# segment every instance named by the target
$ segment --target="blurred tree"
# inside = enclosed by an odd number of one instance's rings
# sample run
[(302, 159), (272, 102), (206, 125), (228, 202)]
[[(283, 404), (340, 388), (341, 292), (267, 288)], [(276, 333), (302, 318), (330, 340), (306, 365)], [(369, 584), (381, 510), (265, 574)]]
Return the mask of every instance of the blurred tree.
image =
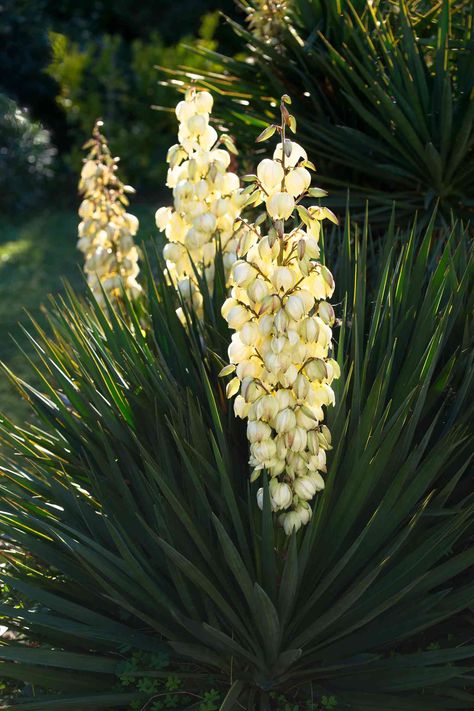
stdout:
[(2, 49), (0, 53), (0, 90), (14, 100), (22, 107), (27, 107), (33, 119), (38, 119), (53, 131), (56, 145), (60, 148), (66, 147), (66, 123), (64, 115), (53, 99), (58, 91), (58, 86), (52, 77), (43, 72), (51, 60), (51, 49), (48, 36), (48, 19), (45, 0), (3, 0), (0, 6), (0, 43)]
[[(87, 124), (87, 132), (98, 113), (115, 111), (118, 93), (134, 88), (131, 78), (137, 71), (130, 63), (139, 64), (145, 72), (145, 62), (138, 58), (137, 53), (143, 50), (150, 60), (156, 60), (166, 46), (176, 46), (184, 36), (190, 42), (198, 33), (201, 17), (210, 11), (222, 10), (231, 16), (236, 12), (233, 0), (183, 0), (179, 2), (164, 0), (159, 3), (137, 3), (132, 0), (117, 0), (112, 3), (105, 0), (64, 0), (59, 3), (54, 0), (2, 0), (0, 7), (0, 91), (13, 99), (22, 107), (27, 107), (32, 118), (38, 120), (51, 131), (54, 143), (63, 154), (73, 149), (77, 142), (76, 137), (69, 129), (70, 125)], [(71, 121), (71, 114), (82, 110), (81, 105), (68, 106), (68, 97), (64, 95), (64, 84), (58, 85), (55, 74), (62, 80), (67, 74), (72, 93), (80, 78), (91, 80), (91, 104), (95, 103), (97, 108), (86, 113), (82, 120)], [(64, 66), (59, 68), (57, 53), (54, 58), (50, 41), (51, 32), (64, 36), (68, 49), (63, 56)], [(219, 30), (213, 29), (216, 40), (230, 51), (236, 46), (233, 34), (225, 23), (219, 23)], [(122, 116), (124, 130), (137, 133), (134, 124), (126, 122), (133, 117), (126, 112)], [(146, 101), (141, 110), (148, 112), (151, 101)], [(144, 44), (131, 47), (135, 41), (140, 41)], [(53, 71), (45, 70), (53, 61)], [(103, 81), (99, 79), (99, 71), (103, 71)], [(96, 88), (101, 83), (105, 93)], [(155, 89), (157, 83), (148, 77)], [(157, 47), (156, 51), (151, 49), (153, 42)], [(152, 65), (147, 67), (146, 72), (152, 69)], [(98, 66), (91, 66), (97, 60)]]
[(102, 117), (105, 122), (112, 150), (122, 157), (124, 174), (131, 183), (142, 191), (147, 188), (155, 191), (163, 181), (166, 170), (164, 157), (176, 131), (175, 113), (153, 111), (152, 104), (170, 106), (176, 104), (176, 92), (174, 88), (160, 86), (156, 65), (171, 67), (184, 65), (212, 70), (212, 60), (200, 56), (193, 50), (215, 50), (218, 42), (214, 39), (219, 21), (218, 12), (205, 14), (195, 35), (183, 37), (181, 43), (169, 45), (157, 31), (145, 39), (137, 38), (128, 43), (119, 35), (104, 34), (79, 43), (60, 33), (51, 33), (53, 59), (47, 70), (59, 85), (57, 100), (64, 111), (71, 130), (72, 144), (66, 163), (76, 172), (79, 167), (82, 155), (81, 146), (98, 116)]

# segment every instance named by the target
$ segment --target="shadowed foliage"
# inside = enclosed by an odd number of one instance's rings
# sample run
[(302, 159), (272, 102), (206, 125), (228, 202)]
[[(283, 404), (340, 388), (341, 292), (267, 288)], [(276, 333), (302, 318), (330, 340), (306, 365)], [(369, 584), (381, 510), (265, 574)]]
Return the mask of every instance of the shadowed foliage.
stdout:
[[(394, 198), (400, 206), (400, 216), (411, 219), (415, 210), (429, 210), (439, 200), (440, 216), (448, 220), (452, 209), (459, 215), (471, 213), (474, 203), (473, 121), (474, 117), (474, 6), (470, 3), (448, 0), (432, 3), (409, 0), (398, 2), (356, 0), (296, 0), (288, 4), (288, 16), (273, 43), (265, 42), (234, 21), (228, 20), (242, 42), (242, 53), (235, 56), (204, 52), (217, 68), (212, 71), (199, 71), (199, 83), (222, 96), (216, 111), (239, 136), (239, 145), (251, 144), (256, 127), (274, 119), (278, 110), (278, 98), (285, 93), (292, 95), (300, 140), (318, 159), (323, 187), (331, 186), (332, 204), (340, 209), (344, 203), (347, 186), (351, 188), (351, 205), (363, 212), (364, 201), (369, 197), (372, 205), (371, 223), (387, 224)], [(176, 74), (181, 78), (190, 77), (185, 68)]]
[[(474, 698), (469, 682), (474, 656), (467, 623), (474, 586), (467, 573), (474, 560), (469, 541), (474, 509), (466, 478), (474, 448), (468, 426), (472, 413), (472, 254), (466, 230), (459, 224), (437, 231), (434, 217), (424, 231), (397, 232), (393, 217), (382, 242), (373, 243), (367, 221), (358, 229), (347, 215), (343, 234), (325, 233), (325, 253), (335, 271), (340, 328), (335, 337), (342, 373), (328, 421), (333, 437), (325, 488), (307, 527), (289, 539), (273, 523), (267, 490), (262, 514), (255, 503), (256, 484), (249, 486), (245, 429), (234, 417), (217, 374), (224, 360), (229, 336), (219, 310), (224, 296), (221, 264), (213, 299), (206, 293), (203, 325), (190, 314), (187, 328), (176, 318), (176, 292), (159, 278), (161, 260), (152, 254), (147, 270), (149, 323), (144, 324), (130, 303), (121, 318), (71, 295), (51, 305), (48, 329), (30, 329), (41, 387), (33, 387), (9, 374), (35, 413), (30, 425), (16, 426), (4, 417), (0, 527), (9, 567), (3, 579), (23, 602), (1, 606), (0, 615), (19, 638), (0, 643), (0, 675), (32, 683), (42, 696), (17, 698), (4, 708), (49, 709), (151, 708), (152, 692), (121, 684), (124, 666), (132, 653), (166, 658), (183, 688), (183, 708), (200, 708), (195, 692), (212, 675), (214, 687), (222, 692), (222, 709), (270, 709), (275, 690), (294, 704), (312, 699), (317, 710), (323, 696), (336, 696), (338, 709), (430, 711), (473, 708)], [(131, 674), (161, 679), (160, 664), (152, 664)]]

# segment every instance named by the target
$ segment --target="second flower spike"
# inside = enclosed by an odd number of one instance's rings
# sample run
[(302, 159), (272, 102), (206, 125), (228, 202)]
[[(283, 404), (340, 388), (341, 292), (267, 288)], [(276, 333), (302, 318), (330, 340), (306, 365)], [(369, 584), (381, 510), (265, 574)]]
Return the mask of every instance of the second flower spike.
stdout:
[(189, 89), (176, 108), (176, 115), (179, 122), (178, 143), (169, 149), (167, 160), (169, 165), (167, 184), (173, 191), (174, 207), (161, 207), (156, 214), (156, 222), (159, 229), (165, 233), (167, 241), (163, 251), (167, 267), (168, 275), (177, 287), (183, 299), (192, 305), (197, 314), (201, 311), (203, 298), (200, 292), (196, 272), (205, 277), (212, 294), (215, 269), (215, 258), (218, 247), (222, 248), (224, 268), (227, 277), (235, 260), (238, 237), (235, 231), (235, 220), (239, 216), (243, 198), (239, 180), (236, 174), (229, 169), (231, 158), (229, 151), (235, 152), (232, 141), (227, 135), (219, 136), (209, 121), (213, 103), (212, 95), (208, 92)]

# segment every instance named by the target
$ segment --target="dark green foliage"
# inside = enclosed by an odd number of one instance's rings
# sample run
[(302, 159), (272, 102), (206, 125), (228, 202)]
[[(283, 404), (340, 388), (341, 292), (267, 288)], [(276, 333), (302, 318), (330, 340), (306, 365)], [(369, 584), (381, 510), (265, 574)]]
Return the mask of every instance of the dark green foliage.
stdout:
[(474, 554), (468, 543), (474, 512), (466, 481), (474, 446), (468, 424), (472, 415), (472, 253), (466, 231), (459, 225), (434, 233), (434, 219), (419, 238), (414, 229), (398, 236), (392, 223), (380, 247), (373, 246), (368, 227), (353, 229), (348, 215), (344, 235), (326, 234), (326, 255), (336, 273), (341, 328), (337, 336), (337, 355), (343, 371), (329, 419), (334, 444), (324, 493), (319, 496), (311, 523), (290, 541), (274, 526), (267, 495), (262, 515), (255, 502), (255, 484), (249, 488), (245, 428), (234, 417), (218, 375), (229, 337), (218, 310), (224, 293), (205, 299), (207, 315), (202, 329), (192, 316), (186, 330), (175, 315), (176, 292), (148, 275), (150, 330), (144, 334), (130, 305), (124, 320), (83, 305), (73, 296), (52, 310), (48, 335), (39, 328), (30, 336), (39, 356), (40, 388), (33, 388), (12, 376), (36, 413), (35, 424), (19, 427), (3, 419), (5, 450), (1, 491), (0, 526), (5, 543), (26, 548), (43, 566), (23, 567), (20, 556), (10, 555), (14, 569), (6, 581), (24, 597), (24, 607), (1, 606), (0, 614), (34, 646), (13, 642), (0, 647), (1, 673), (64, 695), (24, 704), (32, 710), (143, 707), (153, 693), (149, 681), (141, 689), (119, 683), (130, 653), (170, 657), (166, 677), (176, 677), (185, 691), (198, 688), (223, 692), (222, 711), (240, 708), (327, 709), (426, 711), (473, 708), (471, 684), (474, 654), (466, 610), (474, 592), (468, 573)]
[(55, 27), (71, 36), (82, 35), (81, 39), (90, 39), (95, 35), (112, 34), (119, 35), (129, 41), (139, 38), (145, 39), (155, 32), (159, 32), (167, 44), (174, 44), (182, 36), (194, 34), (204, 13), (219, 10), (232, 15), (234, 8), (232, 0), (181, 0), (177, 3), (173, 0), (163, 0), (159, 3), (136, 3), (131, 0), (116, 0), (112, 3), (106, 1), (88, 0), (64, 0), (60, 3), (49, 0), (45, 0), (46, 7)]
[[(192, 50), (179, 43), (179, 34), (173, 44), (166, 44), (158, 28), (144, 39), (138, 38), (129, 41), (118, 34), (94, 35), (79, 43), (74, 36), (54, 32), (50, 35), (52, 46), (52, 60), (47, 70), (59, 86), (57, 101), (64, 113), (70, 129), (70, 150), (64, 161), (68, 169), (75, 174), (79, 172), (83, 153), (82, 147), (98, 116), (103, 119), (114, 154), (121, 157), (122, 172), (138, 191), (149, 190), (155, 196), (166, 180), (166, 154), (170, 145), (176, 141), (177, 123), (174, 112), (158, 112), (152, 108), (157, 105), (167, 106), (176, 103), (176, 90), (158, 85), (157, 64), (172, 67), (193, 63), (195, 69), (212, 69), (212, 63), (196, 56)], [(188, 35), (184, 39), (194, 49), (214, 49), (218, 46), (214, 38), (219, 19), (217, 13), (206, 15), (196, 29), (196, 36)]]
[[(347, 187), (351, 187), (351, 205), (362, 207), (368, 196), (377, 208), (371, 218), (387, 224), (393, 199), (397, 200), (402, 215), (412, 216), (416, 209), (427, 210), (439, 200), (441, 216), (448, 220), (451, 208), (458, 214), (470, 213), (474, 206), (474, 91), (473, 3), (443, 1), (432, 4), (409, 0), (393, 3), (383, 0), (351, 2), (346, 0), (296, 0), (290, 4), (290, 19), (281, 28), (279, 43), (270, 46), (252, 36), (246, 29), (232, 21), (233, 27), (242, 41), (243, 54), (237, 57), (211, 54), (210, 58), (221, 66), (221, 73), (204, 75), (203, 84), (222, 93), (221, 113), (227, 123), (236, 127), (238, 135), (249, 127), (248, 137), (251, 141), (257, 125), (274, 118), (281, 94), (289, 93), (294, 101), (293, 111), (298, 122), (300, 140), (317, 158), (323, 186), (340, 195), (334, 204), (343, 204)], [(243, 99), (251, 109), (238, 104)]]
[(39, 121), (55, 134), (55, 145), (63, 146), (65, 136), (61, 137), (61, 132), (65, 132), (65, 122), (54, 100), (58, 90), (55, 81), (44, 72), (51, 59), (51, 49), (48, 37), (48, 20), (46, 10), (46, 0), (2, 0), (0, 8), (0, 91), (18, 103), (21, 108), (27, 107), (35, 120)]
[(4, 94), (0, 94), (0, 210), (3, 214), (8, 213), (17, 215), (38, 206), (45, 193), (45, 189), (53, 174), (53, 162), (56, 151), (51, 144), (49, 132), (40, 124), (32, 120), (27, 112)]
[[(183, 39), (189, 44), (216, 48), (218, 39), (231, 51), (234, 39), (234, 33), (222, 23), (217, 30), (218, 9), (233, 15), (233, 0), (183, 0), (179, 2), (139, 3), (123, 0), (111, 2), (92, 0), (57, 2), (49, 0), (3, 0), (0, 6), (0, 91), (17, 102), (21, 108), (27, 107), (35, 121), (40, 121), (51, 133), (54, 144), (63, 158), (60, 190), (64, 190), (64, 181), (76, 173), (80, 164), (80, 149), (99, 115), (105, 118), (114, 143), (136, 185), (157, 191), (164, 176), (162, 165), (167, 147), (174, 141), (175, 125), (168, 115), (156, 114), (150, 107), (155, 104), (171, 105), (174, 101), (175, 92), (159, 86), (156, 64), (210, 66), (209, 61), (197, 59), (179, 44)], [(209, 40), (216, 35), (216, 43)]]

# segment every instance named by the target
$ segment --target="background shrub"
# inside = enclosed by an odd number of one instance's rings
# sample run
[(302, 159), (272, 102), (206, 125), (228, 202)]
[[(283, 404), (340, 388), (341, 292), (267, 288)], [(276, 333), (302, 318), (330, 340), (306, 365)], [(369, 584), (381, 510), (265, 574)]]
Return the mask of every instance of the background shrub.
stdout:
[(53, 160), (57, 150), (52, 146), (50, 133), (38, 122), (32, 120), (26, 110), (4, 95), (0, 94), (0, 210), (4, 213), (8, 212), (19, 214), (38, 206), (45, 192), (48, 182), (53, 175)]
[(165, 180), (166, 171), (165, 162), (166, 153), (176, 131), (175, 112), (155, 112), (152, 107), (158, 99), (164, 106), (175, 103), (176, 90), (172, 88), (158, 87), (157, 65), (175, 67), (192, 64), (196, 69), (211, 69), (212, 63), (206, 58), (197, 59), (191, 48), (215, 49), (218, 43), (213, 39), (217, 28), (218, 14), (206, 14), (201, 23), (198, 37), (187, 36), (178, 44), (166, 45), (160, 33), (154, 31), (144, 39), (137, 38), (127, 43), (120, 35), (105, 34), (82, 43), (73, 41), (63, 34), (51, 33), (53, 57), (47, 71), (58, 83), (60, 90), (57, 100), (66, 115), (73, 139), (70, 150), (65, 159), (68, 167), (78, 172), (82, 157), (82, 145), (97, 117), (103, 117), (114, 153), (121, 156), (123, 172), (131, 183), (139, 189), (158, 191)]

